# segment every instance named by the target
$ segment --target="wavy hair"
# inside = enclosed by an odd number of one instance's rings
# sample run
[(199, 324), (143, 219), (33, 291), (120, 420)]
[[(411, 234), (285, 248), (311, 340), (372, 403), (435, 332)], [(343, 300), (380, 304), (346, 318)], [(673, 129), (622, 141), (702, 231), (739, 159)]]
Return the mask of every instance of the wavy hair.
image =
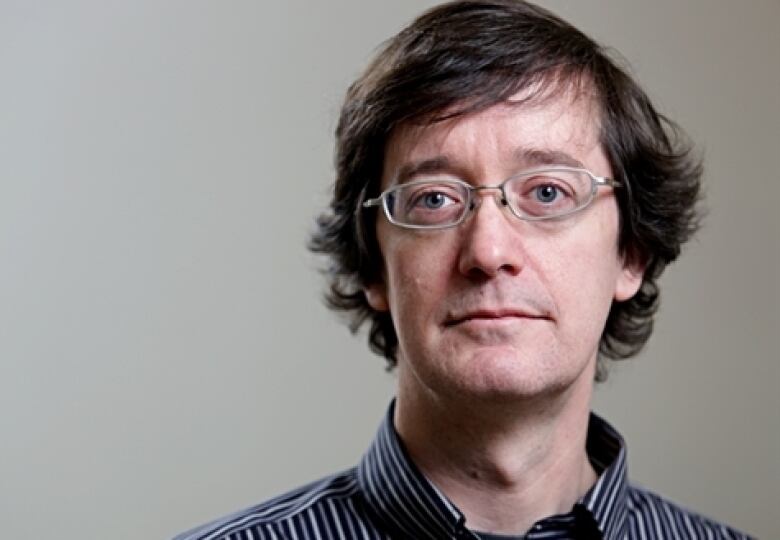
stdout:
[(369, 322), (369, 343), (373, 351), (386, 357), (389, 370), (395, 367), (398, 342), (390, 312), (373, 311), (364, 296), (364, 286), (381, 280), (382, 258), (375, 235), (375, 216), (361, 211), (362, 200), (379, 192), (386, 143), (394, 129), (408, 122), (431, 123), (482, 110), (505, 101), (522, 90), (532, 89), (540, 99), (574, 86), (592, 94), (600, 110), (600, 139), (616, 179), (628, 188), (615, 191), (620, 213), (619, 251), (627, 263), (644, 266), (643, 281), (637, 294), (626, 302), (613, 302), (600, 341), (597, 381), (607, 377), (603, 358), (620, 359), (636, 355), (650, 337), (659, 301), (658, 279), (667, 264), (676, 259), (683, 244), (698, 227), (701, 162), (692, 151), (691, 144), (676, 124), (657, 112), (647, 95), (607, 50), (569, 24), (544, 9), (522, 0), (453, 1), (424, 13), (383, 46), (362, 75), (349, 87), (336, 130), (335, 183), (329, 209), (318, 217), (309, 245), (311, 251), (328, 256), (326, 302), (329, 307), (345, 314), (353, 332)]

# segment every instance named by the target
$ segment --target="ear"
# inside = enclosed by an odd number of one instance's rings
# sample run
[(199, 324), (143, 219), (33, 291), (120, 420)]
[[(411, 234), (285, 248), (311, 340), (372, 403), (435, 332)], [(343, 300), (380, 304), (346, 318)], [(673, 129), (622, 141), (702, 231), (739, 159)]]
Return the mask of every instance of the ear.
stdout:
[(624, 262), (617, 279), (615, 290), (614, 299), (619, 302), (630, 300), (637, 292), (642, 285), (645, 268), (645, 263), (636, 261), (632, 262), (623, 260)]
[(387, 298), (385, 283), (376, 283), (366, 286), (364, 289), (364, 294), (369, 305), (375, 310), (381, 312), (385, 312), (389, 310), (389, 306)]

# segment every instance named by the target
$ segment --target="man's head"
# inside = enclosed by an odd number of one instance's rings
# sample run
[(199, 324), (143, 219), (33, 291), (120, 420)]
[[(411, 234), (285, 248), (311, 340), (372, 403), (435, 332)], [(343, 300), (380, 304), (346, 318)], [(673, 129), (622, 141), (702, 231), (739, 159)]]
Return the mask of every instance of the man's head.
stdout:
[[(612, 177), (621, 187), (600, 189), (592, 206), (566, 220), (536, 223), (514, 220), (513, 228), (480, 240), (478, 248), (501, 247), (503, 242), (521, 246), (539, 232), (547, 234), (549, 252), (541, 257), (560, 251), (559, 269), (570, 258), (565, 280), (571, 290), (565, 302), (595, 303), (597, 313), (608, 287), (597, 290), (596, 298), (578, 296), (577, 282), (589, 283), (591, 268), (578, 268), (577, 253), (560, 250), (560, 235), (583, 226), (602, 241), (611, 241), (616, 265), (609, 305), (594, 319), (599, 321), (599, 349), (603, 356), (620, 359), (635, 354), (649, 338), (658, 299), (656, 280), (667, 264), (677, 257), (681, 245), (695, 229), (700, 166), (679, 142), (675, 126), (657, 113), (642, 90), (595, 43), (568, 24), (536, 6), (517, 1), (453, 2), (428, 11), (390, 41), (348, 92), (337, 130), (336, 183), (330, 212), (320, 217), (311, 248), (331, 256), (329, 304), (350, 314), (353, 330), (369, 320), (371, 346), (394, 366), (399, 350), (399, 317), (408, 317), (414, 312), (391, 304), (399, 297), (401, 261), (409, 261), (409, 241), (417, 246), (472, 281), (477, 263), (469, 269), (466, 254), (448, 259), (439, 251), (456, 234), (460, 245), (474, 241), (484, 220), (506, 220), (508, 213), (499, 214), (490, 195), (476, 195), (482, 206), (455, 229), (440, 231), (393, 230), (378, 208), (363, 208), (363, 201), (376, 197), (396, 179), (397, 167), (408, 164), (424, 146), (460, 158), (459, 171), (447, 170), (446, 174), (475, 185), (496, 185), (510, 175), (510, 167), (497, 167), (512, 145), (527, 151), (559, 151), (569, 137), (569, 150), (579, 147), (593, 174)], [(553, 317), (560, 288), (542, 291), (544, 282), (551, 278), (540, 264), (538, 279), (526, 281), (543, 315)], [(635, 296), (616, 290), (621, 275), (639, 274)], [(545, 139), (545, 123), (563, 138), (533, 145), (528, 136)], [(609, 230), (609, 200), (614, 206), (614, 236)], [(517, 161), (512, 174), (537, 163)], [(527, 122), (537, 122), (537, 131), (523, 129)], [(442, 297), (445, 311), (454, 300)], [(406, 272), (403, 283), (408, 284), (413, 274)], [(505, 271), (515, 263), (503, 261)], [(397, 252), (398, 238), (405, 249)]]

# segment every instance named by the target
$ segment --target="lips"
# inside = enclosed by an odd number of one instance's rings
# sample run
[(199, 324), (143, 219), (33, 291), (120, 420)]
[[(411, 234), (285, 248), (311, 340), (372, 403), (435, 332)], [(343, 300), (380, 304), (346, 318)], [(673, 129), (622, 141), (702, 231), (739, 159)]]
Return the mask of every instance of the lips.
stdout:
[(445, 326), (449, 327), (473, 321), (483, 321), (487, 322), (494, 321), (507, 321), (515, 319), (526, 319), (549, 320), (551, 318), (543, 314), (527, 310), (515, 309), (478, 309), (452, 315), (445, 320)]

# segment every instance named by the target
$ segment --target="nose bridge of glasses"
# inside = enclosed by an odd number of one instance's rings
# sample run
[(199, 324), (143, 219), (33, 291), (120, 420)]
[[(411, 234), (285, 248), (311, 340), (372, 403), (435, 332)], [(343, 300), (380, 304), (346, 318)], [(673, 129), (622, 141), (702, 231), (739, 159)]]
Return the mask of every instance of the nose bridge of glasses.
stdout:
[(506, 207), (508, 203), (504, 190), (504, 186), (503, 185), (489, 186), (471, 186), (470, 189), (471, 195), (470, 210), (476, 210), (481, 203), (483, 197), (478, 197), (479, 192), (493, 192), (493, 198), (499, 208), (502, 207)]

